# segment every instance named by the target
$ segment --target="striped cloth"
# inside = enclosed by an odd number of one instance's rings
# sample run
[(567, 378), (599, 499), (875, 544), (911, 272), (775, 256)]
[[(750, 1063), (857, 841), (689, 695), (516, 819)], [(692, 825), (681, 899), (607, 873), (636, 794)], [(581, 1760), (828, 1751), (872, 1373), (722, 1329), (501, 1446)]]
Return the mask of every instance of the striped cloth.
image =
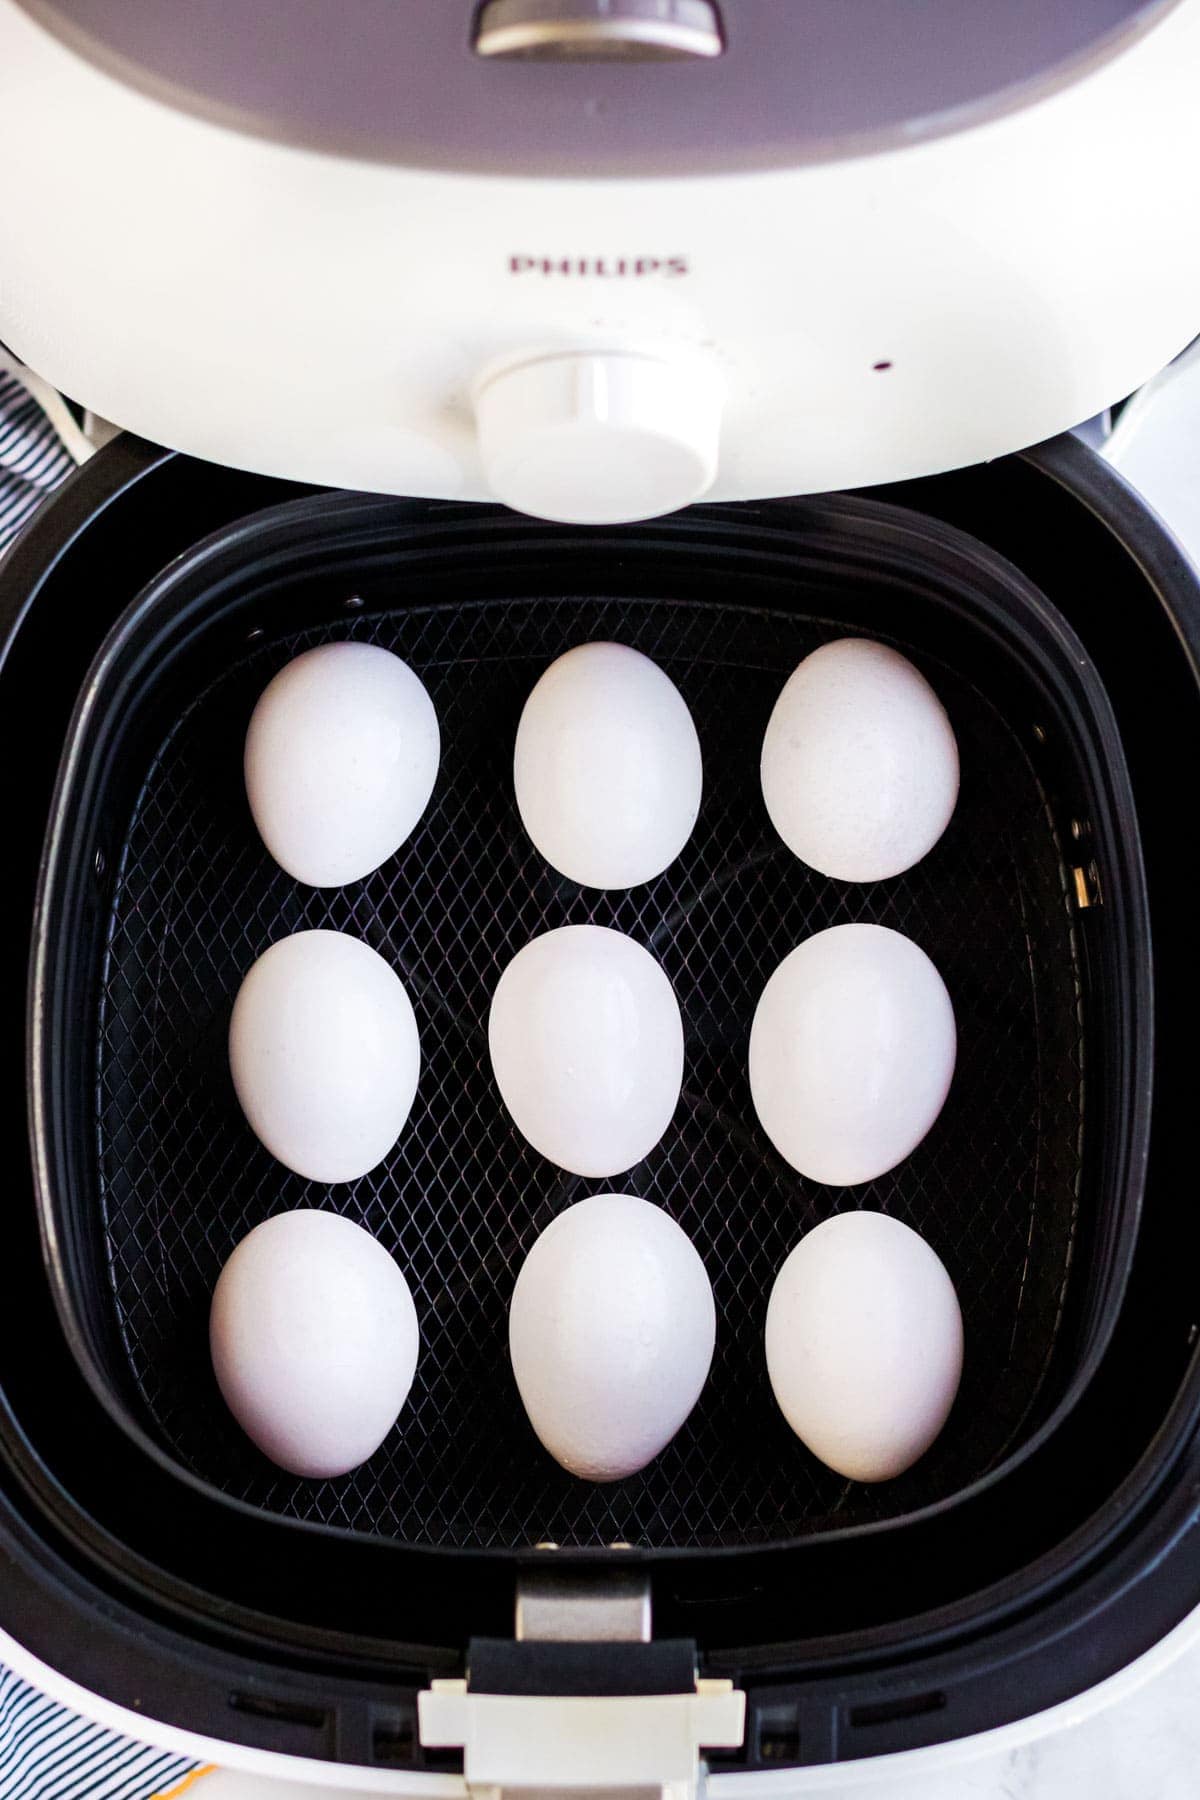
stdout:
[(0, 554), (48, 493), (75, 467), (74, 461), (40, 404), (16, 375), (0, 365)]
[[(59, 1705), (0, 1664), (0, 1800), (140, 1800), (181, 1795), (205, 1773), (189, 1759), (147, 1747), (87, 1721)], [(0, 364), (0, 555), (50, 491), (77, 465), (43, 407), (18, 376)]]
[(90, 1723), (51, 1700), (10, 1671), (0, 1667), (0, 1800), (151, 1800), (184, 1795), (204, 1772), (188, 1759), (138, 1744)]

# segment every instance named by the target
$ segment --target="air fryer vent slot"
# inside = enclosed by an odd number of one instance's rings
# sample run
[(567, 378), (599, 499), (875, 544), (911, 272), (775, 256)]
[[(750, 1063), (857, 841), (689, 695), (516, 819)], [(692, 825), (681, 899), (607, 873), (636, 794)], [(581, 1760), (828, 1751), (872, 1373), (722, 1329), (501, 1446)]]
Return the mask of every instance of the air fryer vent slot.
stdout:
[(850, 1708), (849, 1720), (851, 1727), (872, 1727), (915, 1718), (942, 1710), (947, 1704), (947, 1695), (938, 1689), (878, 1703), (864, 1703)]

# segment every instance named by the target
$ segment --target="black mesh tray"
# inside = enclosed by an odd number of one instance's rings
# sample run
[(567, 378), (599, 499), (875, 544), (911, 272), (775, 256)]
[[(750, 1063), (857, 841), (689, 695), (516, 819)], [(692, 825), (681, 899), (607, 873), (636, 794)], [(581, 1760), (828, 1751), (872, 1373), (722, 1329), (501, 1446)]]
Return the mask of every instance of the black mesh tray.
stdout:
[[(292, 1518), (422, 1544), (503, 1548), (539, 1541), (723, 1547), (881, 1523), (995, 1480), (1064, 1416), (1097, 1364), (1115, 1319), (1136, 1235), (1149, 1096), (1149, 942), (1132, 805), (1108, 702), (1067, 625), (1016, 571), (964, 535), (867, 500), (831, 500), (692, 514), (653, 526), (587, 535), (475, 510), (323, 496), (259, 515), (172, 567), (128, 609), (85, 683), (63, 762), (38, 908), (33, 976), (33, 1121), (44, 1234), (63, 1324), (89, 1380), (128, 1431), (221, 1495)], [(506, 1307), (521, 1259), (550, 1218), (573, 1199), (614, 1185), (658, 1201), (691, 1233), (713, 1280), (719, 1319), (714, 1371), (693, 1417), (646, 1472), (612, 1487), (569, 1478), (540, 1449), (523, 1415), (506, 1361)], [(397, 1430), (358, 1473), (316, 1484), (284, 1476), (251, 1448), (222, 1409), (206, 1356), (207, 1301), (224, 1258), (259, 1219), (294, 1205), (328, 1205), (367, 1225), (402, 1262), (423, 1331), (418, 1378)], [(750, 1014), (768, 973), (805, 934), (851, 918), (894, 925), (926, 948), (945, 977), (959, 1024), (959, 1065), (943, 1116), (910, 1160), (871, 1185), (839, 1192), (802, 1180), (783, 1164), (756, 1126), (744, 1071)], [(771, 1280), (802, 1231), (831, 1212), (876, 1206), (916, 1226), (944, 1259), (963, 1302), (967, 1365), (953, 1416), (934, 1449), (904, 1478), (875, 1488), (848, 1483), (817, 1464), (785, 1427), (767, 1388), (760, 1340)], [(617, 1182), (588, 1182), (559, 1172), (521, 1142), (501, 1107), (486, 1054), (486, 1008), (504, 962), (539, 930), (585, 919), (616, 926), (655, 949), (679, 993), (688, 1044), (684, 1097), (671, 1129), (647, 1162)], [(424, 1068), (411, 1122), (388, 1162), (358, 1183), (324, 1190), (275, 1164), (240, 1117), (224, 1061), (228, 1013), (242, 974), (275, 937), (314, 925), (353, 930), (401, 970), (419, 1016)], [(756, 777), (762, 730), (784, 677), (816, 643), (860, 631), (892, 641), (922, 667), (947, 706), (960, 742), (963, 792), (952, 824), (933, 853), (904, 878), (860, 888), (814, 876), (781, 846), (766, 820)], [(251, 825), (239, 772), (245, 723), (267, 678), (301, 648), (348, 635), (389, 646), (421, 672), (440, 714), (444, 758), (433, 802), (409, 844), (368, 880), (331, 893), (303, 889), (274, 866)], [(691, 706), (704, 750), (705, 798), (692, 843), (664, 877), (631, 894), (584, 891), (551, 873), (523, 836), (511, 793), (511, 749), (519, 709), (542, 667), (568, 646), (603, 636), (636, 645), (668, 670)]]

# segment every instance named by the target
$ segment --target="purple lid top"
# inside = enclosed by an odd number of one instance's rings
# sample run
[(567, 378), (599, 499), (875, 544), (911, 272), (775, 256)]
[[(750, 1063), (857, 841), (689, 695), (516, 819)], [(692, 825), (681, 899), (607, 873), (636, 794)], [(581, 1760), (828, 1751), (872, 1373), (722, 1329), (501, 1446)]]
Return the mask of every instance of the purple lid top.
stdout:
[[(476, 53), (477, 7), (469, 0), (186, 0), (18, 0), (44, 25), (108, 71), (170, 103), (258, 135), (374, 160), (432, 168), (535, 175), (683, 175), (778, 167), (879, 149), (956, 129), (1039, 96), (1123, 48), (1178, 0), (711, 0), (723, 37), (722, 54), (660, 56), (648, 45), (623, 58), (514, 57)], [(670, 12), (678, 0), (561, 0), (564, 16), (630, 10)], [(553, 3), (531, 0), (540, 18), (554, 17)]]

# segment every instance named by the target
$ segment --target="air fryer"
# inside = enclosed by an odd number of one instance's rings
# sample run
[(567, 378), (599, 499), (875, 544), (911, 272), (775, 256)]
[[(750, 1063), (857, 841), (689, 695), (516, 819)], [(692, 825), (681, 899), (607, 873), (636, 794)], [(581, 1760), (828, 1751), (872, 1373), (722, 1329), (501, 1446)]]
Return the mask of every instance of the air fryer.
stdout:
[[(180, 446), (120, 436), (47, 504), (1, 567), (0, 733), (11, 773), (2, 1027), (13, 1168), (0, 1312), (2, 1627), (80, 1688), (206, 1740), (429, 1778), (460, 1769), (478, 1701), (528, 1701), (569, 1746), (573, 1704), (693, 1701), (709, 1781), (949, 1741), (1052, 1705), (1128, 1663), (1200, 1601), (1194, 1496), (1200, 1449), (1186, 1067), (1194, 994), (1182, 777), (1200, 754), (1200, 589), (1165, 530), (1095, 455), (1070, 436), (1012, 449), (1109, 399), (1172, 352), (1194, 288), (1183, 259), (1124, 338), (1099, 295), (1088, 345), (1038, 391), (1046, 344), (1008, 313), (1023, 247), (1013, 247), (989, 312), (976, 264), (959, 272), (975, 299), (953, 369), (933, 373), (928, 291), (887, 339), (860, 309), (841, 344), (764, 435), (772, 471), (746, 446), (773, 406), (751, 364), (773, 341), (752, 284), (730, 342), (686, 346), (722, 366), (708, 423), (671, 398), (680, 349), (652, 336), (742, 293), (695, 253), (700, 285), (677, 304), (670, 269), (514, 268), (494, 315), (480, 294), (450, 302), (507, 334), (531, 291), (540, 354), (524, 360), (498, 342), (476, 395), (483, 460), (469, 447), (461, 369), (447, 392), (418, 291), (407, 322), (429, 360), (426, 426), (405, 376), (366, 393), (343, 365), (301, 430), (284, 391), (309, 295), (243, 389), (200, 379), (239, 340), (224, 240), (223, 311), (194, 337), (173, 249), (154, 296), (113, 263), (100, 287), (160, 320), (154, 341), (81, 345), (27, 303), (55, 284), (24, 254), (0, 330), (80, 399)], [(502, 1347), (511, 1282), (540, 1228), (591, 1184), (549, 1169), (504, 1120), (483, 1044), (487, 999), (507, 955), (542, 928), (587, 920), (617, 925), (687, 974), (685, 1097), (669, 1134), (627, 1182), (685, 1223), (714, 1278), (718, 1357), (697, 1413), (642, 1475), (602, 1488), (570, 1478), (540, 1450), (519, 1406)], [(421, 1372), (399, 1429), (359, 1472), (325, 1483), (286, 1477), (251, 1448), (222, 1409), (206, 1354), (206, 1306), (221, 1263), (247, 1228), (287, 1205), (335, 1204), (405, 1259), (423, 1327)], [(852, 917), (898, 926), (934, 954), (956, 1002), (961, 1054), (952, 1103), (912, 1159), (864, 1190), (822, 1191), (793, 1177), (754, 1127), (744, 1067), (753, 995), (799, 935)], [(761, 1363), (762, 1312), (777, 1267), (806, 1225), (864, 1203), (914, 1223), (944, 1259), (962, 1299), (968, 1354), (958, 1402), (934, 1450), (898, 1481), (868, 1488), (824, 1471), (783, 1425)], [(282, 1170), (250, 1136), (230, 1091), (223, 1033), (241, 974), (274, 935), (315, 925), (354, 929), (406, 970), (428, 1055), (414, 1124), (379, 1172), (329, 1196)], [(942, 844), (906, 877), (853, 890), (805, 871), (773, 837), (757, 791), (757, 751), (774, 695), (808, 649), (847, 633), (893, 642), (931, 677), (959, 734), (963, 797)], [(239, 766), (248, 711), (269, 676), (300, 649), (338, 637), (387, 644), (422, 673), (440, 711), (445, 761), (430, 814), (400, 856), (352, 890), (303, 890), (272, 864), (248, 819)], [(517, 713), (538, 672), (564, 648), (600, 636), (635, 644), (670, 672), (697, 718), (707, 779), (698, 831), (677, 865), (641, 891), (603, 895), (554, 878), (520, 831), (508, 776)], [(485, 139), (394, 142), (331, 139), (310, 108), (241, 92), (214, 118), (199, 38), (131, 38), (106, 8), (4, 4), (0, 37), (127, 120), (130, 146), (152, 113), (178, 150), (292, 172), (258, 257), (274, 257), (321, 174), (366, 205), (395, 174), (417, 212), (451, 167), (472, 205), (487, 192)], [(800, 154), (774, 98), (737, 152), (752, 208), (783, 195), (849, 227), (871, 178), (911, 204), (936, 179), (1122, 77), (1132, 93), (1200, 13), (1200, 8), (1096, 8), (1092, 39), (1045, 45), (1041, 84), (985, 46), (957, 67), (953, 125), (921, 95), (913, 165), (891, 119), (828, 120)], [(613, 101), (704, 68), (722, 105), (764, 81), (765, 12), (753, 6), (614, 7), (672, 30), (615, 59), (562, 62), (539, 28), (605, 10), (493, 5), (460, 18), (455, 81), (580, 97), (579, 68)], [(563, 168), (510, 118), (495, 197), (590, 207), (602, 223), (647, 156), (647, 205), (729, 199), (728, 170), (599, 124), (594, 168)], [(613, 442), (629, 465), (689, 471), (701, 503), (642, 519)], [(580, 355), (612, 377), (617, 435), (596, 449), (595, 382), (563, 390), (560, 364)], [(625, 355), (655, 366), (631, 378), (655, 451), (620, 412)], [(639, 295), (587, 335), (602, 280)], [(399, 410), (391, 439), (351, 412), (384, 394)], [(1005, 344), (1009, 367), (960, 388), (970, 358)], [(192, 250), (238, 225), (199, 212)], [(814, 422), (835, 397), (840, 425), (820, 444)]]

